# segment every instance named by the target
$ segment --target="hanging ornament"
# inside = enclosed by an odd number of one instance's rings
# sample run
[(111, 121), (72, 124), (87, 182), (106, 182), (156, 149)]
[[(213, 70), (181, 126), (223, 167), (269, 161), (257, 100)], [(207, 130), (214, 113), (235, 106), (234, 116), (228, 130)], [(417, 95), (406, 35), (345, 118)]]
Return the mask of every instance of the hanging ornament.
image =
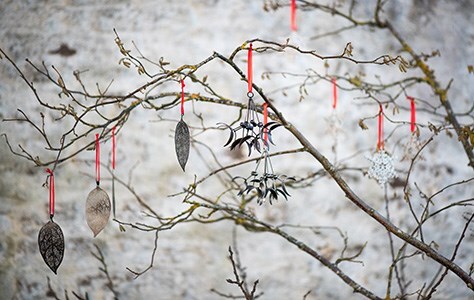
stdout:
[(185, 171), (185, 167), (188, 160), (190, 149), (190, 136), (189, 129), (187, 125), (183, 120), (184, 112), (184, 86), (185, 88), (184, 80), (181, 80), (181, 119), (178, 123), (175, 130), (175, 149), (179, 164), (180, 164), (181, 168)]
[(384, 147), (383, 128), (383, 110), (382, 105), (379, 105), (378, 124), (377, 149), (372, 157), (367, 157), (370, 162), (371, 160), (371, 165), (369, 168), (368, 173), (369, 177), (377, 180), (380, 185), (383, 185), (396, 176), (395, 167), (394, 169), (393, 159), (388, 152), (386, 152)]
[(281, 195), (287, 200), (290, 195), (285, 187), (288, 180), (296, 180), (292, 177), (289, 177), (285, 175), (275, 175), (269, 154), (269, 145), (268, 140), (270, 136), (268, 133), (268, 128), (266, 127), (268, 118), (267, 104), (265, 103), (263, 107), (264, 115), (263, 137), (264, 143), (260, 158), (257, 162), (254, 170), (247, 178), (239, 176), (233, 178), (234, 181), (243, 180), (243, 185), (237, 196), (246, 195), (255, 190), (257, 197), (257, 204), (262, 205), (267, 199), (271, 205), (273, 201), (278, 200), (278, 196)]
[(297, 31), (296, 16), (296, 0), (291, 0), (290, 9), (290, 15), (291, 31), (295, 32)]
[[(418, 151), (421, 147), (421, 144), (419, 140), (419, 134), (416, 127), (416, 113), (415, 98), (410, 96), (407, 96), (407, 100), (411, 101), (410, 102), (410, 131), (411, 133), (410, 138), (406, 145), (404, 150), (404, 154), (401, 160), (407, 160), (412, 158)], [(420, 155), (419, 158), (423, 158)]]
[(332, 112), (330, 116), (327, 120), (329, 124), (329, 130), (330, 132), (334, 137), (336, 139), (339, 132), (342, 131), (342, 123), (338, 116), (337, 115), (337, 109), (336, 111), (338, 96), (337, 91), (337, 87), (336, 78), (334, 77), (331, 79), (333, 100), (332, 103)]
[(334, 76), (331, 80), (332, 90), (332, 111), (329, 117), (325, 118), (327, 122), (328, 126), (328, 130), (333, 139), (334, 142), (332, 146), (332, 150), (335, 156), (335, 161), (337, 161), (337, 154), (338, 138), (339, 134), (343, 131), (342, 128), (342, 122), (338, 116), (336, 108), (337, 106), (337, 86), (336, 79)]
[(100, 188), (100, 153), (99, 134), (96, 134), (96, 141), (95, 145), (96, 155), (96, 187), (89, 194), (87, 198), (86, 205), (86, 220), (88, 225), (92, 231), (95, 237), (104, 229), (107, 223), (110, 216), (111, 208), (111, 203), (109, 198), (106, 192)]
[(49, 174), (49, 208), (50, 220), (39, 230), (38, 241), (39, 249), (44, 261), (53, 272), (57, 275), (57, 270), (63, 259), (65, 246), (64, 245), (64, 236), (60, 226), (53, 221), (54, 213), (55, 197), (54, 174), (49, 168), (45, 171)]
[[(248, 87), (247, 98), (248, 96), (247, 111), (243, 120), (237, 127), (233, 128), (229, 125), (224, 123), (218, 123), (222, 129), (229, 129), (229, 137), (224, 147), (230, 146), (230, 151), (240, 147), (244, 144), (248, 146), (248, 156), (250, 156), (253, 148), (254, 149), (261, 154), (264, 146), (268, 146), (268, 142), (273, 144), (272, 135), (273, 130), (281, 126), (281, 124), (277, 122), (270, 122), (265, 124), (260, 121), (259, 114), (253, 98), (254, 97), (253, 88), (252, 51), (253, 53), (252, 43), (250, 43), (248, 53), (248, 63), (247, 67)], [(267, 137), (264, 140), (264, 135)]]

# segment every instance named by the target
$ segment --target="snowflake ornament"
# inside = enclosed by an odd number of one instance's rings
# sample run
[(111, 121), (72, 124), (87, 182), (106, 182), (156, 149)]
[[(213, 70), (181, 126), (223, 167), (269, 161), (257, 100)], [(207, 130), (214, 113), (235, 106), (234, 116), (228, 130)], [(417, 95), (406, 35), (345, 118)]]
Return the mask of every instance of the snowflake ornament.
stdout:
[(371, 166), (369, 167), (368, 174), (370, 178), (377, 180), (379, 184), (383, 186), (383, 185), (396, 176), (393, 157), (383, 149), (379, 149), (372, 157), (367, 157), (368, 160), (371, 161)]

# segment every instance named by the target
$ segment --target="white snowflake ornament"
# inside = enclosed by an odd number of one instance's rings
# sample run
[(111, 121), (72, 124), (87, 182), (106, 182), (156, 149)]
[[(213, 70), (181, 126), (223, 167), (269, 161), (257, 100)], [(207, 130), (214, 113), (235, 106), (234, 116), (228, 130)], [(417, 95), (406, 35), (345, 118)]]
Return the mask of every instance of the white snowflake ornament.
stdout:
[(372, 157), (367, 157), (367, 159), (371, 161), (371, 166), (369, 167), (368, 174), (370, 178), (377, 180), (379, 184), (383, 186), (386, 183), (392, 178), (396, 177), (396, 174), (393, 162), (393, 157), (383, 149), (379, 149)]

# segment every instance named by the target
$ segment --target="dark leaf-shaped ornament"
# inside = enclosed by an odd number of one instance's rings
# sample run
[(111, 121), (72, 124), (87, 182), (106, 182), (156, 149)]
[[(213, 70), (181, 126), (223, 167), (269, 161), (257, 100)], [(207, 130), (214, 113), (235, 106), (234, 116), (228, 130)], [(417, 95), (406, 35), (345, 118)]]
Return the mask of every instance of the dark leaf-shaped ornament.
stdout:
[(88, 225), (94, 234), (94, 238), (104, 229), (107, 223), (110, 216), (111, 210), (111, 203), (109, 197), (106, 192), (98, 186), (90, 192), (87, 198), (86, 205), (86, 220)]
[(63, 259), (64, 251), (65, 247), (64, 242), (64, 236), (60, 226), (52, 221), (49, 221), (40, 229), (38, 237), (38, 241), (39, 249), (44, 261), (53, 272), (57, 275), (57, 270), (61, 263)]
[(189, 156), (190, 146), (190, 138), (189, 129), (186, 123), (181, 119), (176, 126), (175, 135), (175, 148), (178, 161), (184, 172), (185, 170), (185, 166), (187, 162)]

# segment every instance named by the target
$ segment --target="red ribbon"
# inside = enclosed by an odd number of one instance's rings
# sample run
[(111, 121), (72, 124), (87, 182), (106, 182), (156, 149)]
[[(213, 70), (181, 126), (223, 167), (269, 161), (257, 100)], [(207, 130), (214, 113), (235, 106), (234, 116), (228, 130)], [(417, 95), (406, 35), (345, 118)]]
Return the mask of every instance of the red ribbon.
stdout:
[(378, 124), (378, 129), (377, 146), (377, 150), (384, 149), (383, 130), (383, 109), (381, 104), (379, 105)]
[(248, 81), (248, 92), (251, 93), (252, 93), (253, 77), (253, 70), (252, 63), (253, 65), (252, 57), (252, 53), (253, 49), (252, 44), (251, 42), (249, 47), (248, 54), (248, 67), (247, 71)]
[(96, 134), (95, 149), (96, 147), (96, 160), (95, 164), (96, 170), (96, 182), (98, 186), (100, 182), (100, 149), (99, 138), (99, 134)]
[(336, 109), (337, 103), (337, 91), (336, 78), (332, 78), (333, 92), (333, 106), (332, 104), (333, 109)]
[(115, 133), (116, 127), (115, 125), (112, 129), (112, 169), (115, 169), (116, 151), (116, 142)]
[(185, 115), (184, 114), (184, 88), (185, 86), (183, 78), (181, 81), (181, 116)]
[(296, 16), (296, 0), (291, 0), (290, 18), (291, 20), (291, 30), (293, 31), (297, 31)]
[[(268, 122), (268, 104), (265, 102), (263, 105), (263, 122), (265, 126)], [(264, 129), (264, 140), (267, 144), (268, 142), (268, 134), (267, 129)]]
[(416, 112), (415, 101), (414, 97), (408, 96), (407, 95), (407, 99), (410, 101), (411, 107), (411, 124), (410, 128), (412, 133), (415, 132), (416, 128), (415, 124), (416, 122)]
[(54, 175), (51, 169), (47, 168), (46, 171), (49, 175), (49, 209), (50, 217), (51, 219), (54, 215), (55, 201), (55, 192), (54, 179)]

